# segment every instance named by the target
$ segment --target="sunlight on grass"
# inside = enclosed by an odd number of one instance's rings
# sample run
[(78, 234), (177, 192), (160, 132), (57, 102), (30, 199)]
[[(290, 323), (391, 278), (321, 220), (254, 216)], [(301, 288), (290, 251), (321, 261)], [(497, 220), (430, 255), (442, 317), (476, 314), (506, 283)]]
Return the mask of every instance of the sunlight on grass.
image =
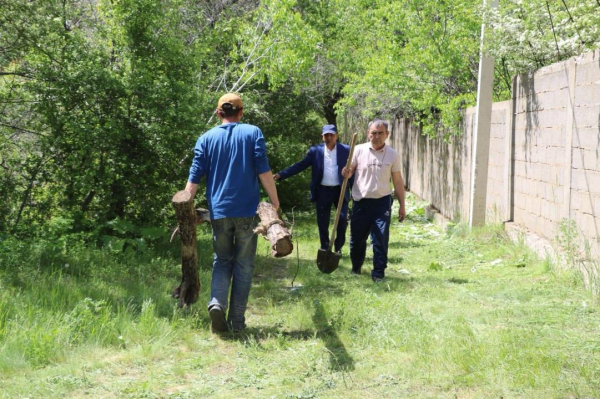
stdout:
[(403, 224), (393, 223), (390, 242), (389, 265), (384, 283), (374, 284), (368, 276), (372, 257), (369, 253), (361, 276), (351, 275), (346, 245), (339, 269), (330, 275), (321, 274), (315, 265), (318, 242), (313, 214), (295, 215), (294, 232), (297, 236), (294, 253), (283, 259), (271, 259), (267, 241), (260, 240), (247, 320), (249, 328), (240, 334), (211, 335), (205, 306), (209, 298), (211, 253), (209, 231), (199, 230), (201, 297), (189, 310), (178, 309), (170, 293), (181, 277), (177, 249), (143, 254), (116, 254), (80, 247), (72, 251), (40, 244), (29, 249), (14, 241), (0, 253), (0, 397), (204, 397), (227, 398), (251, 397), (302, 398), (331, 397), (360, 398), (401, 397), (512, 397), (532, 398), (594, 397), (600, 389), (599, 328), (598, 302), (587, 290), (576, 272), (558, 269), (547, 259), (539, 259), (521, 244), (512, 244), (498, 225), (470, 231), (461, 225), (451, 225), (445, 232), (429, 222), (422, 211), (424, 204), (409, 196), (410, 215)]

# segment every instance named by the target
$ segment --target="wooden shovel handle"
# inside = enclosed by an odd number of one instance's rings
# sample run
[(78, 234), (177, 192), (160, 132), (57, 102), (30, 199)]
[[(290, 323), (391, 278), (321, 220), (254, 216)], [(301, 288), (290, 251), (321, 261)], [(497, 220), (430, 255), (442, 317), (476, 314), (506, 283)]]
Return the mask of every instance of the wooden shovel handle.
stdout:
[[(330, 252), (336, 237), (337, 228), (341, 211), (343, 204), (347, 183), (349, 178), (345, 177), (342, 185), (335, 218), (328, 249)], [(348, 159), (346, 165), (346, 169), (349, 169), (351, 164), (354, 150), (358, 134), (354, 132), (352, 139)]]

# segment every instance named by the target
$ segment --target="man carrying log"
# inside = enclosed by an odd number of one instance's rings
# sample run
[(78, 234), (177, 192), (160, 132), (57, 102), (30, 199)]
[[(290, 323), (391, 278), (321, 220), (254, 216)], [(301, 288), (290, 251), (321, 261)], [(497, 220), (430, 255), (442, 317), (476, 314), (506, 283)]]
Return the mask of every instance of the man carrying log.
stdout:
[[(201, 178), (206, 175), (206, 194), (212, 223), (214, 258), (211, 285), (211, 297), (208, 307), (213, 332), (239, 331), (245, 328), (245, 313), (251, 285), (257, 244), (257, 236), (254, 231), (257, 224), (256, 212), (260, 197), (259, 180), (276, 210), (280, 207), (274, 180), (268, 161), (265, 141), (261, 130), (253, 125), (240, 123), (243, 113), (242, 99), (237, 95), (229, 92), (219, 99), (216, 113), (223, 123), (201, 135), (196, 144), (188, 181), (185, 190), (194, 196)], [(231, 294), (228, 301), (230, 285), (231, 283)]]

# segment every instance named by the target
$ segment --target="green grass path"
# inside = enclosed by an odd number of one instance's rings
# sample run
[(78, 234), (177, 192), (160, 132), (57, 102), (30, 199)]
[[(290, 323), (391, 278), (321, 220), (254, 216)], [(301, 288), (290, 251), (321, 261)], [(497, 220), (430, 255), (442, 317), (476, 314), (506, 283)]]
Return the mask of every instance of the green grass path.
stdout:
[(514, 398), (600, 398), (600, 317), (597, 300), (584, 288), (577, 274), (558, 270), (546, 261), (535, 258), (526, 248), (510, 243), (500, 228), (489, 228), (468, 234), (460, 225), (445, 233), (422, 217), (422, 210), (411, 201), (410, 218), (403, 224), (394, 222), (391, 235), (390, 262), (385, 283), (375, 284), (369, 278), (370, 253), (362, 276), (351, 275), (347, 247), (339, 269), (330, 275), (319, 274), (315, 261), (319, 242), (313, 215), (296, 215), (297, 252), (280, 261), (269, 257), (267, 242), (259, 238), (259, 252), (245, 333), (220, 337), (210, 333), (206, 309), (210, 277), (210, 238), (206, 229), (200, 231), (202, 300), (187, 312), (179, 311), (168, 293), (179, 277), (177, 255), (111, 255), (106, 252), (86, 250), (48, 254), (47, 249), (5, 253), (0, 258), (0, 398)]

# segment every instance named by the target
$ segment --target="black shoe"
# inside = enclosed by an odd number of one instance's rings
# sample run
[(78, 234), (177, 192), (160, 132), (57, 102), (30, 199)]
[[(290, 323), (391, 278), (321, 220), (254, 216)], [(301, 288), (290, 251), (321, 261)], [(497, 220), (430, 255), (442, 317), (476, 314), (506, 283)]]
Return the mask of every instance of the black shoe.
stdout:
[(239, 333), (243, 332), (246, 328), (247, 327), (245, 323), (243, 326), (235, 327), (232, 328), (232, 332), (235, 333)]
[(373, 282), (378, 283), (382, 283), (384, 280), (384, 278), (382, 277), (372, 277)]
[(226, 321), (224, 312), (221, 306), (217, 305), (212, 305), (209, 309), (209, 313), (211, 320), (211, 329), (213, 333), (217, 333), (228, 332), (228, 326)]
[(351, 270), (351, 274), (360, 275), (361, 273), (361, 269), (354, 269), (354, 268)]

